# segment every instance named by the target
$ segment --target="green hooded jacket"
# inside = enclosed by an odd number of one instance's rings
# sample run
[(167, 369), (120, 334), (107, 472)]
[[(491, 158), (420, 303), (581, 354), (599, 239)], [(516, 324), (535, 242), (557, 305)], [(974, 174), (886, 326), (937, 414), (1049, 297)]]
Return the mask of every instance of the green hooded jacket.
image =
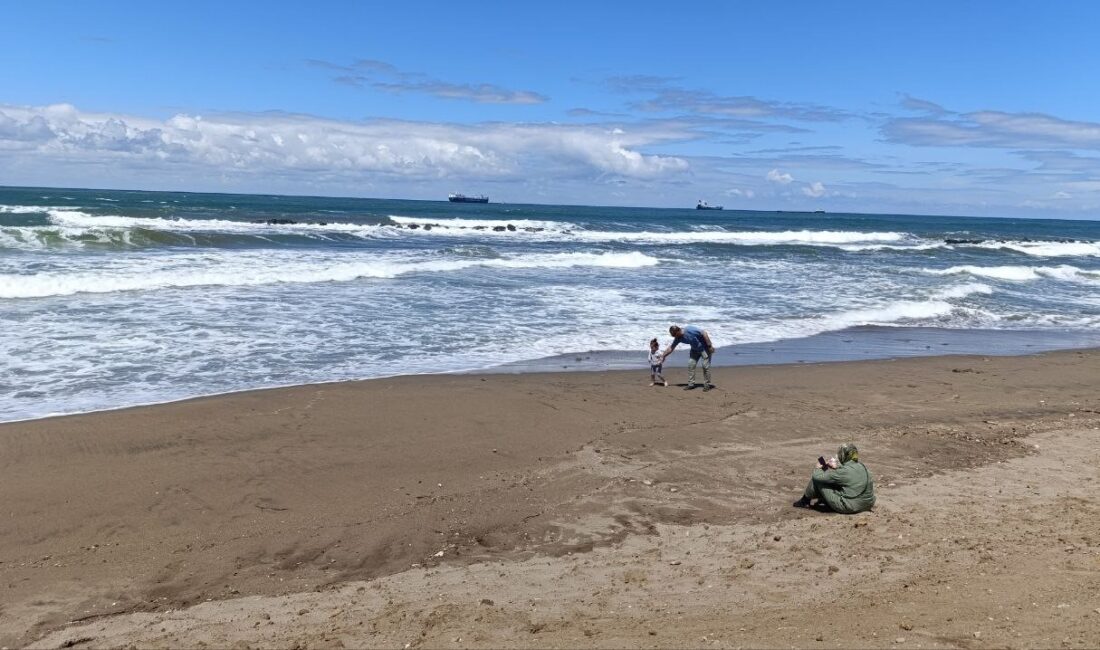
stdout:
[(852, 514), (868, 510), (875, 504), (873, 479), (869, 471), (858, 459), (858, 452), (854, 445), (846, 444), (838, 450), (837, 458), (841, 465), (835, 469), (823, 470), (819, 468), (814, 470), (811, 481), (818, 497), (825, 501), (830, 508), (836, 512), (847, 514)]

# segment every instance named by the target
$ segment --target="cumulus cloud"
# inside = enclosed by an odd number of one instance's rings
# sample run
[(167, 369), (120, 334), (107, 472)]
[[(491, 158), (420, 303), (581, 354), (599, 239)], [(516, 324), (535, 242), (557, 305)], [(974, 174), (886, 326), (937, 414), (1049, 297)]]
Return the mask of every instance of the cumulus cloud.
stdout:
[(18, 150), (22, 156), (66, 162), (99, 162), (126, 163), (149, 169), (186, 165), (250, 174), (315, 172), (352, 178), (382, 175), (429, 179), (449, 177), (464, 178), (511, 179), (537, 175), (564, 177), (595, 176), (654, 179), (686, 171), (689, 163), (681, 157), (642, 153), (641, 148), (691, 136), (680, 129), (658, 124), (616, 129), (600, 125), (524, 124), (493, 123), (469, 125), (388, 120), (354, 122), (283, 113), (222, 114), (204, 115), (179, 114), (164, 121), (139, 116), (89, 113), (67, 104), (43, 107), (0, 106), (0, 150)]
[(766, 178), (769, 182), (785, 185), (790, 184), (794, 179), (792, 175), (788, 173), (782, 172), (778, 169), (772, 169), (767, 173)]
[(33, 115), (23, 120), (18, 119), (0, 112), (0, 143), (5, 144), (10, 148), (22, 146), (33, 146), (51, 139), (56, 136), (46, 119), (39, 115)]
[(357, 87), (369, 87), (393, 94), (420, 93), (446, 99), (454, 99), (493, 104), (538, 104), (548, 101), (548, 97), (537, 92), (526, 90), (514, 90), (488, 83), (454, 83), (433, 78), (423, 73), (404, 71), (387, 62), (370, 59), (360, 59), (348, 65), (344, 65), (316, 59), (307, 59), (305, 65), (337, 73), (332, 79), (337, 83)]
[(801, 188), (802, 193), (807, 196), (813, 198), (820, 198), (826, 194), (826, 187), (820, 181), (816, 181)]

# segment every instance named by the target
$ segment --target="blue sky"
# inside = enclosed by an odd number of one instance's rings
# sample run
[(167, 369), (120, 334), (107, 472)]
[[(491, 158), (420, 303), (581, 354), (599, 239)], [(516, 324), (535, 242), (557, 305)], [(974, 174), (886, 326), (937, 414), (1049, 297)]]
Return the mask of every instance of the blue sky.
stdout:
[(8, 3), (0, 33), (0, 184), (345, 195), (438, 199), (450, 191), (483, 192), (500, 201), (691, 207), (700, 198), (732, 208), (855, 211), (1100, 218), (1100, 50), (1094, 32), (1100, 21), (1100, 2), (699, 2), (676, 9), (666, 2), (534, 3), (379, 2), (229, 3), (52, 2)]

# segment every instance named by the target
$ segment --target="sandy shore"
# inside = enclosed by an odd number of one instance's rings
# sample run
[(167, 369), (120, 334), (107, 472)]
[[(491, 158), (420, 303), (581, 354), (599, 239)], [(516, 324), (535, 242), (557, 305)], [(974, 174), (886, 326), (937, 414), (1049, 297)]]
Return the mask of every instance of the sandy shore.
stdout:
[[(1100, 429), (1100, 350), (1017, 357), (946, 357), (889, 361), (718, 369), (714, 393), (647, 387), (643, 372), (411, 377), (243, 393), (151, 407), (0, 425), (0, 489), (8, 515), (0, 532), (0, 645), (87, 646), (508, 646), (1094, 647), (1100, 643)], [(880, 489), (875, 512), (845, 518), (791, 509), (816, 458), (846, 440), (858, 442)]]

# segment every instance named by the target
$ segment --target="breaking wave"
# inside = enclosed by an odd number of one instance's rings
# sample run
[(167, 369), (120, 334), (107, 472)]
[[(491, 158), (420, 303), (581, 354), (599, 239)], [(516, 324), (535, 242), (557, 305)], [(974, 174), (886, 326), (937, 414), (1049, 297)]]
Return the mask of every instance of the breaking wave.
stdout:
[(659, 259), (637, 252), (625, 253), (570, 253), (535, 255), (504, 259), (494, 259), (358, 261), (350, 262), (306, 256), (290, 257), (239, 253), (231, 257), (205, 255), (186, 260), (174, 258), (173, 267), (156, 269), (119, 267), (77, 272), (52, 272), (36, 274), (0, 274), (0, 298), (37, 298), (85, 293), (106, 293), (206, 286), (255, 286), (285, 283), (346, 282), (361, 279), (391, 279), (405, 274), (451, 272), (478, 267), (504, 269), (517, 269), (591, 267), (630, 269), (658, 265)]
[(1007, 241), (989, 241), (969, 245), (981, 248), (1003, 250), (1009, 250), (1033, 256), (1044, 257), (1091, 257), (1100, 256), (1100, 242), (1077, 241), (1071, 242), (1047, 241)]
[(968, 275), (993, 279), (1023, 282), (1046, 278), (1058, 280), (1080, 282), (1095, 282), (1100, 281), (1100, 271), (1087, 271), (1071, 265), (1049, 266), (1006, 266), (984, 267), (972, 265), (960, 265), (941, 270), (933, 269), (923, 269), (924, 272), (934, 275)]

